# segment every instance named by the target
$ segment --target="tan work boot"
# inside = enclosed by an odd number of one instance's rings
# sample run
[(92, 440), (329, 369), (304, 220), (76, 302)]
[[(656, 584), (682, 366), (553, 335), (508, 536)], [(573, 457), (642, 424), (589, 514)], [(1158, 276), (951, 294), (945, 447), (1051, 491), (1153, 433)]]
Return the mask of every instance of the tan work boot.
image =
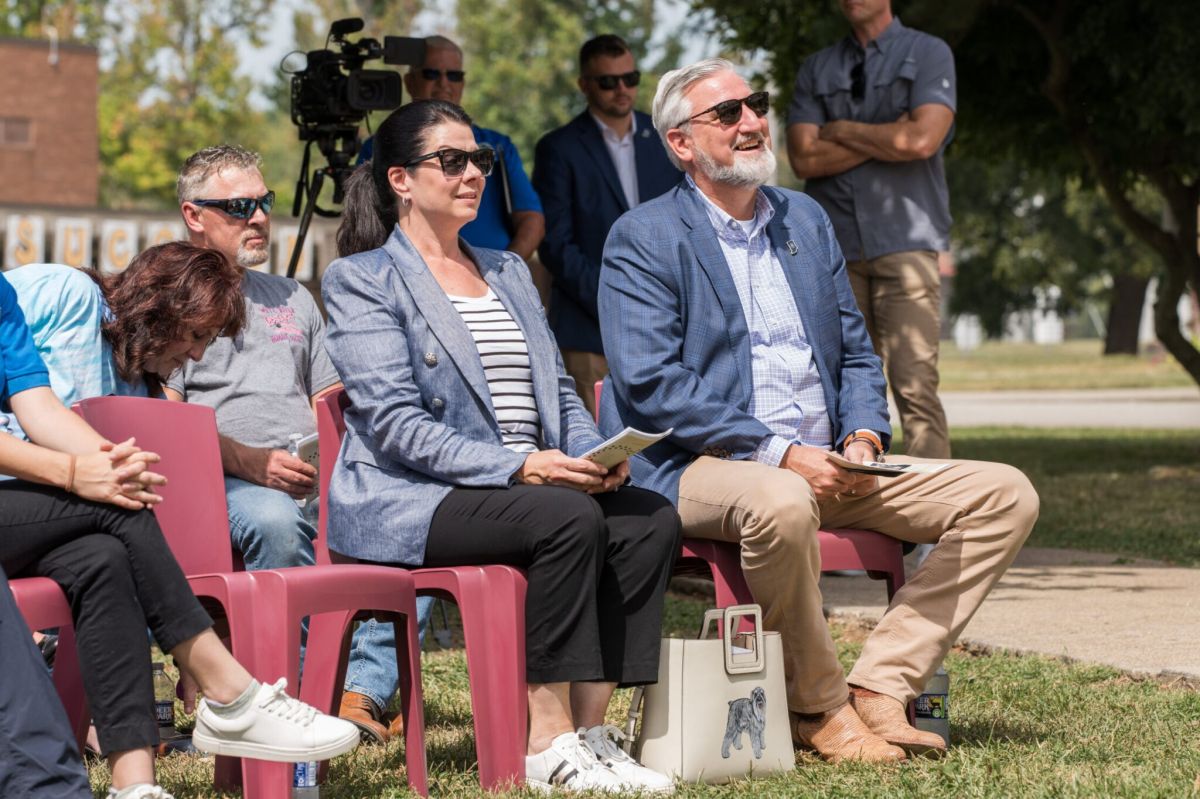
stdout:
[(906, 760), (905, 752), (901, 748), (891, 745), (870, 730), (858, 716), (848, 702), (813, 719), (791, 713), (793, 739), (797, 746), (814, 751), (824, 759), (832, 763), (850, 760), (872, 763), (891, 763)]
[(352, 723), (360, 729), (362, 743), (369, 743), (386, 744), (390, 737), (389, 729), (381, 723), (381, 711), (371, 698), (363, 694), (344, 690), (338, 714), (340, 718)]
[(946, 745), (941, 736), (931, 732), (919, 730), (909, 724), (904, 705), (897, 699), (854, 685), (851, 689), (850, 703), (865, 725), (873, 732), (891, 744), (899, 747), (912, 756), (941, 757), (946, 751)]
[(391, 719), (387, 727), (388, 732), (390, 737), (403, 737), (404, 733), (404, 719), (402, 714), (397, 712)]

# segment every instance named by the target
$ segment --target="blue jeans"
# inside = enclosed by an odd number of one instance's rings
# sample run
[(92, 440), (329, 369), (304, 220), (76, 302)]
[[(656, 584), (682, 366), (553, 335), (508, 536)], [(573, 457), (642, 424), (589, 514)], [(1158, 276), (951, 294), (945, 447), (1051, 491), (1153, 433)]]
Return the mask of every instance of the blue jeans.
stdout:
[[(367, 695), (381, 711), (386, 709), (392, 696), (398, 687), (398, 671), (396, 662), (394, 625), (389, 622), (381, 622), (371, 618), (361, 623), (353, 636), (344, 690)], [(434, 598), (429, 596), (419, 596), (416, 601), (419, 632), (422, 642), (431, 615)]]

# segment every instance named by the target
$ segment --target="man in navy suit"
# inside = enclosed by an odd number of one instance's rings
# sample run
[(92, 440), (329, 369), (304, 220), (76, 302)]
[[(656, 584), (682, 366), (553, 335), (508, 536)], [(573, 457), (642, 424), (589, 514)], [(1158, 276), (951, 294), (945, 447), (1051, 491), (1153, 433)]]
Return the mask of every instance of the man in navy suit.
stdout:
[(538, 251), (541, 261), (554, 277), (550, 318), (568, 372), (575, 379), (578, 391), (589, 411), (594, 412), (593, 384), (607, 373), (598, 319), (597, 294), (603, 248), (610, 227), (621, 214), (664, 193), (678, 183), (682, 174), (670, 163), (647, 115), (633, 110), (640, 78), (632, 52), (620, 37), (609, 34), (592, 38), (581, 47), (579, 87), (587, 99), (587, 109), (567, 124), (541, 138), (536, 148), (533, 184), (542, 201), (547, 230)]
[[(674, 428), (671, 436), (630, 460), (634, 482), (676, 500), (686, 535), (739, 543), (746, 582), (764, 611), (763, 627), (782, 633), (794, 740), (828, 759), (885, 762), (946, 748), (940, 737), (911, 727), (903, 706), (918, 696), (967, 622), (1015, 556), (1037, 518), (1038, 498), (1024, 474), (1003, 464), (951, 460), (935, 470), (922, 458), (891, 458), (909, 471), (880, 479), (845, 467), (881, 459), (891, 440), (884, 380), (846, 273), (846, 265), (827, 214), (804, 194), (764, 186), (775, 175), (766, 92), (752, 92), (727, 61), (712, 59), (666, 74), (654, 100), (654, 125), (686, 177), (678, 187), (616, 222), (605, 247), (599, 294), (600, 319), (611, 370), (601, 405), (601, 428), (608, 435), (626, 424), (648, 431)], [(937, 544), (911, 580), (899, 590), (847, 678), (821, 611), (819, 527), (872, 529), (909, 542)]]

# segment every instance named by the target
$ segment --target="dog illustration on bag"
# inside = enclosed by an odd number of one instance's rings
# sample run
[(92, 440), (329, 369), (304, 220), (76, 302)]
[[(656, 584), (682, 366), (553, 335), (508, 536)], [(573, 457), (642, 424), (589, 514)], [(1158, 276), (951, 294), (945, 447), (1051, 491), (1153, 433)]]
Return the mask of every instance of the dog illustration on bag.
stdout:
[(762, 758), (765, 745), (764, 737), (765, 723), (766, 697), (764, 689), (760, 687), (753, 690), (749, 698), (741, 698), (729, 701), (729, 709), (721, 753), (723, 758), (730, 758), (730, 745), (738, 750), (742, 749), (741, 738), (743, 731), (748, 732), (754, 756), (757, 760)]

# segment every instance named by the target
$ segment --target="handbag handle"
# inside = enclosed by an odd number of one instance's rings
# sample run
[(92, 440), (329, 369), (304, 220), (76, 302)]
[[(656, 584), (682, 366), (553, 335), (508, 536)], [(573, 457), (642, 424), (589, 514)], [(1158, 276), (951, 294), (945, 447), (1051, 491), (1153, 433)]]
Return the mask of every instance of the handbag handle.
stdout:
[[(761, 672), (765, 665), (761, 608), (758, 604), (730, 605), (723, 609), (711, 609), (706, 611), (700, 638), (707, 639), (714, 621), (721, 619), (725, 669), (729, 675)], [(754, 646), (753, 657), (749, 659), (743, 654), (733, 652), (733, 639), (736, 622), (743, 617), (749, 617), (753, 620), (754, 636)]]

